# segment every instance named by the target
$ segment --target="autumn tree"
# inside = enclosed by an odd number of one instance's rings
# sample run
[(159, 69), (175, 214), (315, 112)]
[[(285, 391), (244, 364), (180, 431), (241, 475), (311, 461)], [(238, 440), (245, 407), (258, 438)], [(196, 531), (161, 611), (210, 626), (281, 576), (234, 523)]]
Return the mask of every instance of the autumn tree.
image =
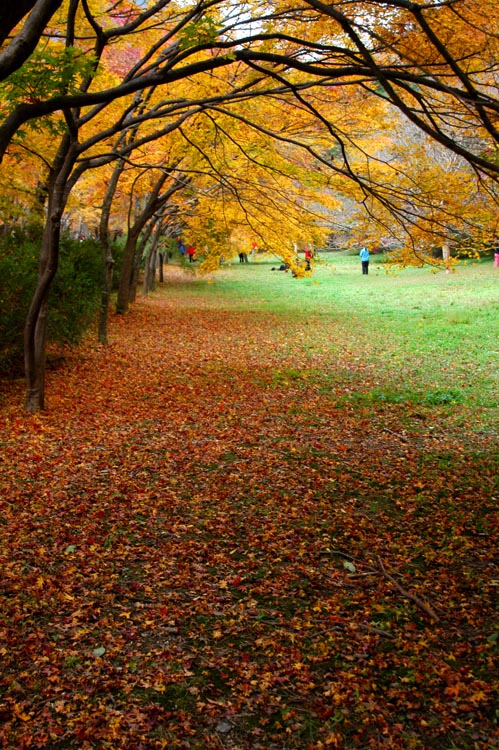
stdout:
[[(319, 172), (314, 154), (307, 151), (307, 142), (321, 138), (314, 119), (310, 117), (309, 130), (301, 112), (284, 101), (263, 99), (232, 107), (220, 106), (199, 114), (179, 130), (191, 152), (189, 159), (191, 174), (191, 204), (186, 204), (183, 218), (187, 233), (203, 255), (202, 272), (219, 268), (221, 256), (227, 259), (241, 251), (248, 252), (253, 245), (279, 256), (300, 274), (301, 265), (295, 249), (304, 244), (323, 245), (328, 228), (329, 208), (337, 203), (336, 198), (328, 192), (328, 176)], [(272, 123), (279, 128), (279, 137), (272, 137)]]
[[(344, 240), (349, 237), (353, 245), (367, 242), (374, 247), (391, 249), (389, 260), (405, 265), (435, 262), (435, 248), (442, 248), (446, 243), (461, 253), (470, 245), (470, 237), (478, 243), (487, 235), (492, 236), (496, 227), (496, 196), (495, 182), (482, 179), (466, 160), (437, 143), (414, 125), (392, 111), (387, 102), (366, 92), (359, 91), (357, 95), (340, 97), (336, 102), (336, 133), (341, 141), (328, 155), (332, 159), (330, 188), (340, 201), (340, 209), (331, 213), (331, 228)], [(372, 122), (376, 122), (376, 131), (372, 127)]]
[(117, 298), (117, 311), (121, 313), (126, 312), (133, 291), (132, 287), (134, 264), (137, 254), (137, 243), (140, 235), (146, 225), (165, 207), (172, 196), (179, 190), (183, 189), (184, 183), (177, 169), (173, 166), (165, 167), (159, 171), (159, 175), (155, 176), (155, 170), (148, 168), (145, 175), (139, 175), (146, 178), (150, 185), (150, 190), (147, 191), (144, 201), (140, 202), (140, 208), (135, 207), (134, 215), (129, 222), (125, 246), (123, 264)]
[[(0, 130), (0, 142), (2, 154), (15, 131), (29, 120), (64, 108), (106, 102), (145, 88), (164, 84), (203, 72), (218, 70), (233, 61), (240, 61), (265, 77), (276, 77), (292, 90), (296, 90), (295, 72), (309, 76), (307, 85), (364, 87), (387, 100), (420, 128), (440, 143), (460, 154), (488, 174), (498, 174), (499, 168), (495, 156), (498, 133), (495, 124), (499, 107), (495, 82), (497, 43), (494, 31), (495, 1), (433, 2), (421, 5), (400, 0), (379, 0), (370, 4), (337, 2), (326, 5), (317, 0), (303, 0), (281, 9), (279, 3), (249, 4), (239, 11), (222, 0), (187, 6), (175, 29), (177, 43), (165, 50), (166, 37), (157, 35), (149, 56), (133, 67), (121, 81), (103, 89), (74, 93), (64, 93), (22, 105), (5, 120)], [(148, 18), (160, 22), (169, 2), (157, 2), (147, 12)], [(144, 14), (130, 5), (130, 18), (134, 15), (137, 31), (141, 26)], [(151, 64), (159, 52), (163, 54), (162, 65)], [(109, 39), (110, 29), (100, 32), (102, 40)], [(472, 136), (477, 133), (484, 138), (478, 143)]]
[[(83, 113), (78, 107), (64, 110), (64, 119), (49, 123), (49, 128), (62, 134), (57, 153), (49, 166), (46, 180), (47, 192), (47, 218), (41, 247), (38, 285), (32, 300), (26, 323), (25, 334), (25, 364), (27, 383), (27, 408), (32, 412), (44, 407), (45, 344), (49, 290), (57, 269), (59, 241), (62, 217), (69, 196), (81, 173), (95, 162), (77, 164), (83, 153), (94, 148), (97, 142), (107, 140), (124, 129), (126, 117), (131, 118), (131, 109), (127, 105), (111, 126), (98, 133), (90, 131), (88, 140), (80, 142), (81, 129), (102, 115), (102, 106), (97, 106)], [(71, 11), (65, 33), (65, 43), (61, 50), (56, 44), (49, 57), (52, 68), (42, 70), (43, 80), (38, 90), (54, 88), (78, 90), (84, 94), (88, 91), (99, 70), (98, 64), (102, 59), (110, 41), (134, 32), (166, 3), (157, 3), (152, 10), (133, 14), (129, 22), (120, 16), (118, 24), (105, 31), (100, 27), (85, 4), (83, 18), (78, 17), (79, 1), (73, 0), (70, 5)], [(88, 24), (96, 37), (92, 56), (84, 55), (73, 45), (77, 43), (76, 37), (77, 21)], [(9, 81), (8, 91), (14, 106), (13, 112), (19, 111), (15, 97), (24, 94), (24, 85), (28, 83), (32, 90), (37, 90), (36, 81), (21, 78)], [(103, 161), (118, 158), (119, 154), (115, 152)], [(58, 56), (62, 63), (62, 69), (56, 64)], [(123, 284), (122, 291), (129, 282), (129, 277)], [(166, 116), (162, 109), (157, 116)], [(130, 269), (125, 263), (125, 274)], [(125, 126), (132, 127), (133, 120)], [(186, 108), (182, 101), (180, 107)]]
[[(62, 217), (70, 193), (81, 173), (88, 165), (76, 164), (84, 152), (92, 149), (97, 142), (108, 139), (125, 128), (134, 125), (131, 109), (126, 106), (111, 126), (96, 134), (91, 132), (87, 142), (80, 142), (80, 130), (102, 115), (102, 105), (98, 105), (83, 113), (78, 106), (64, 110), (64, 120), (50, 126), (61, 129), (62, 135), (57, 153), (49, 168), (46, 182), (48, 195), (47, 218), (41, 249), (39, 279), (26, 322), (25, 337), (25, 355), (27, 382), (27, 407), (31, 412), (44, 407), (45, 336), (48, 298), (51, 283), (57, 270), (59, 237)], [(70, 89), (86, 95), (100, 70), (99, 65), (110, 42), (132, 33), (166, 5), (158, 2), (152, 9), (131, 15), (131, 20), (119, 18), (120, 23), (104, 31), (84, 3), (83, 18), (78, 18), (79, 2), (74, 0), (70, 3), (70, 10), (63, 49), (51, 51), (52, 76), (43, 69), (43, 83), (37, 88), (29, 78), (10, 80), (7, 88), (10, 99), (14, 103), (13, 114), (21, 112), (23, 107), (16, 104), (16, 96), (23, 95), (27, 84), (32, 90), (47, 91), (51, 88), (59, 88), (65, 97)], [(75, 45), (78, 20), (89, 25), (95, 37), (93, 56), (83, 56)], [(129, 285), (129, 264), (125, 262), (123, 282), (120, 286), (119, 303), (124, 307), (125, 287)], [(157, 119), (165, 116), (165, 107), (171, 113), (172, 107), (170, 101), (166, 105), (157, 104), (152, 116)], [(171, 54), (177, 54), (178, 41), (171, 42), (171, 31), (167, 31), (164, 41), (166, 45), (171, 44)], [(149, 62), (151, 52), (147, 49), (140, 67)], [(58, 54), (63, 64), (62, 69), (55, 64)], [(189, 65), (182, 75), (186, 76), (193, 71)], [(147, 136), (145, 140), (157, 138), (159, 133)], [(187, 106), (181, 98), (179, 106), (185, 110)], [(190, 22), (191, 14), (186, 14), (185, 23)], [(114, 153), (108, 158), (118, 158), (120, 154)], [(234, 90), (230, 89), (229, 96), (234, 98)], [(244, 90), (252, 87), (245, 83)], [(162, 50), (161, 59), (167, 54)], [(224, 66), (232, 61), (224, 60)], [(138, 68), (136, 63), (131, 70)], [(135, 242), (132, 235), (131, 244)]]

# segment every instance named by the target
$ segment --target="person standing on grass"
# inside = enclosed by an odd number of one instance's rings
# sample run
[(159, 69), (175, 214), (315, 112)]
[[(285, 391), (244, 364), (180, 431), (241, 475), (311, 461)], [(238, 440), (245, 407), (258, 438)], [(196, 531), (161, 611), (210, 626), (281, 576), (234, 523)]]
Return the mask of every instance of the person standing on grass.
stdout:
[(361, 260), (362, 272), (363, 275), (367, 275), (369, 267), (369, 249), (365, 246), (361, 248), (359, 255)]
[(189, 262), (191, 263), (194, 262), (195, 250), (195, 248), (191, 245), (189, 245), (187, 249), (187, 253), (189, 258)]
[(311, 270), (311, 263), (313, 256), (313, 254), (311, 250), (310, 250), (307, 245), (304, 252), (305, 256), (306, 267), (305, 265), (305, 270)]

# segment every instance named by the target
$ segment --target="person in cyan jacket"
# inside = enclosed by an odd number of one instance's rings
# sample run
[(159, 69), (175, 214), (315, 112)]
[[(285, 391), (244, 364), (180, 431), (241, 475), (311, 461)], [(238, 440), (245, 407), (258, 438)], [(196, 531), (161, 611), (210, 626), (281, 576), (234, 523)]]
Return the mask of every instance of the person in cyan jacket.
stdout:
[(359, 254), (361, 261), (362, 270), (362, 274), (367, 275), (369, 267), (369, 252), (368, 248), (364, 246), (361, 249)]

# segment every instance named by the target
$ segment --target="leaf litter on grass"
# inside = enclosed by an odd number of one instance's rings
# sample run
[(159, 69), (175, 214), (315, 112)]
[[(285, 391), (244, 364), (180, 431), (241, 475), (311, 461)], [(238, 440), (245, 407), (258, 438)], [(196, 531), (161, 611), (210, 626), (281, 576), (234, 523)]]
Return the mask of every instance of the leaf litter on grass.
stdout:
[(312, 351), (299, 319), (197, 306), (194, 290), (186, 292), (186, 309), (162, 296), (139, 301), (129, 315), (111, 319), (112, 343), (104, 349), (89, 342), (49, 377), (49, 412), (29, 417), (18, 407), (19, 388), (7, 389), (0, 446), (2, 600), (0, 690), (0, 746), (24, 748), (172, 748), (254, 750), (297, 748), (487, 749), (498, 745), (498, 457), (493, 434), (474, 438), (427, 429), (441, 418), (438, 405), (365, 401), (344, 398), (361, 374), (363, 387), (375, 387), (369, 363), (344, 353), (336, 331)]

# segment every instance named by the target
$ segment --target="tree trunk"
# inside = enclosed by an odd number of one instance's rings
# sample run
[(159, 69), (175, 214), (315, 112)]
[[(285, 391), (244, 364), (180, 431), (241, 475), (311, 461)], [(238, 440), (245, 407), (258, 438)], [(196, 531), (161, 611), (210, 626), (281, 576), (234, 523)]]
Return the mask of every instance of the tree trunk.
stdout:
[(135, 255), (133, 271), (132, 276), (129, 293), (129, 302), (132, 303), (136, 301), (137, 291), (139, 281), (140, 269), (145, 250), (152, 231), (152, 225), (150, 221), (140, 239), (140, 242), (138, 250)]
[(99, 310), (98, 327), (98, 339), (99, 343), (108, 344), (108, 321), (111, 296), (113, 284), (114, 270), (114, 261), (111, 250), (110, 245), (108, 240), (107, 244), (102, 246), (104, 267), (103, 270), (103, 286), (101, 296), (101, 301)]
[(26, 410), (32, 413), (45, 409), (46, 332), (47, 326), (48, 300), (51, 283), (56, 274), (58, 263), (60, 232), (60, 224), (63, 208), (59, 201), (54, 201), (44, 229), (39, 266), (39, 272), (37, 286), (31, 302), (25, 325), (24, 336), (25, 371), (27, 388), (26, 395)]
[(450, 248), (448, 243), (444, 243), (442, 247), (442, 254), (447, 273), (451, 272), (450, 271), (450, 260), (451, 256), (450, 252)]
[(137, 242), (142, 227), (136, 224), (128, 232), (125, 246), (116, 304), (116, 313), (121, 314), (126, 313), (129, 308), (129, 299), (133, 276)]
[[(4, 80), (22, 65), (35, 49), (38, 42), (45, 28), (51, 17), (62, 4), (62, 0), (4, 0), (0, 5), (0, 47), (3, 46), (0, 56), (0, 80)], [(8, 41), (9, 36), (15, 32), (15, 28), (27, 13), (31, 14), (25, 21), (22, 27), (8, 44), (3, 44)]]
[(67, 199), (67, 189), (68, 179), (77, 157), (77, 145), (68, 133), (61, 141), (48, 182), (48, 211), (42, 239), (37, 286), (32, 298), (24, 329), (24, 353), (26, 384), (26, 410), (32, 413), (45, 409), (46, 334), (47, 328), (48, 301), (51, 284), (56, 274), (58, 265), (61, 221)]
[(156, 250), (152, 244), (148, 249), (148, 250), (145, 262), (142, 290), (143, 295), (145, 296), (154, 290), (155, 282), (155, 269), (157, 257)]
[(158, 258), (158, 254), (157, 250), (163, 227), (163, 222), (159, 220), (156, 226), (151, 244), (148, 250), (146, 258), (143, 285), (143, 294), (146, 295), (155, 289), (156, 275), (156, 267)]
[(108, 344), (108, 322), (110, 302), (113, 284), (114, 264), (109, 236), (109, 221), (112, 203), (120, 177), (124, 168), (125, 162), (122, 160), (116, 164), (103, 201), (99, 229), (99, 240), (102, 248), (103, 262), (103, 288), (102, 290), (98, 324), (98, 341), (103, 344)]
[[(117, 298), (116, 312), (120, 314), (127, 312), (129, 307), (129, 303), (134, 301), (138, 276), (138, 269), (140, 265), (141, 255), (136, 253), (138, 239), (142, 230), (154, 215), (166, 202), (173, 193), (180, 188), (177, 182), (163, 195), (159, 195), (163, 186), (169, 176), (168, 172), (164, 170), (161, 174), (148, 198), (145, 206), (133, 225), (128, 230)], [(149, 233), (145, 235), (145, 243), (149, 237), (152, 226), (150, 224)], [(143, 242), (140, 247), (145, 247)], [(134, 277), (134, 271), (137, 272)]]
[[(9, 34), (26, 14), (31, 11), (37, 0), (17, 0), (17, 3), (5, 3), (4, 7), (0, 8), (0, 43), (3, 43)], [(57, 5), (57, 3), (52, 3), (53, 5)]]

